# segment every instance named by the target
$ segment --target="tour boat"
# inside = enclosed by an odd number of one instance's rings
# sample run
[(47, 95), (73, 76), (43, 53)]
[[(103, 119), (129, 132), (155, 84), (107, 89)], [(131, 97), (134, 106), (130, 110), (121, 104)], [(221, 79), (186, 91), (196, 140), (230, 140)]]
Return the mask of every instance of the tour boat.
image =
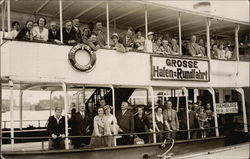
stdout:
[[(9, 90), (10, 120), (10, 128), (6, 131), (1, 129), (1, 141), (0, 148), (2, 158), (11, 159), (52, 159), (56, 158), (65, 159), (90, 159), (108, 158), (121, 159), (148, 159), (167, 158), (170, 153), (174, 156), (222, 147), (227, 145), (248, 141), (248, 132), (247, 113), (249, 116), (249, 108), (246, 103), (250, 103), (249, 74), (250, 63), (246, 55), (239, 54), (239, 36), (249, 33), (249, 1), (230, 1), (226, 2), (214, 1), (181, 1), (116, 1), (108, 0), (88, 1), (66, 0), (43, 0), (39, 1), (29, 0), (1, 0), (2, 12), (2, 26), (0, 52), (1, 58), (1, 90)], [(72, 149), (70, 145), (70, 137), (69, 130), (65, 132), (65, 150), (48, 150), (45, 145), (49, 138), (44, 127), (37, 129), (27, 129), (22, 126), (23, 116), (22, 96), (24, 91), (46, 91), (50, 93), (59, 92), (64, 92), (64, 112), (67, 120), (70, 113), (70, 103), (74, 101), (78, 107), (81, 100), (86, 103), (88, 113), (92, 113), (101, 97), (105, 98), (108, 104), (113, 106), (113, 114), (119, 109), (122, 101), (130, 101), (131, 107), (135, 106), (137, 98), (135, 92), (143, 92), (144, 105), (153, 117), (153, 139), (152, 143), (125, 145), (119, 145), (114, 141), (115, 146), (109, 147), (93, 148), (86, 146), (79, 149)], [(62, 31), (63, 21), (68, 19), (77, 18), (84, 24), (98, 20), (106, 22), (104, 30), (107, 36), (107, 48), (103, 48), (93, 52), (87, 45), (81, 44), (72, 46), (33, 41), (19, 41), (6, 38), (9, 31), (11, 21), (18, 20), (21, 24), (30, 19), (35, 20), (41, 16), (46, 17), (47, 21), (58, 19)], [(207, 57), (175, 56), (163, 56), (155, 53), (143, 52), (132, 52), (121, 53), (110, 49), (110, 35), (115, 32), (123, 34), (129, 26), (143, 30), (146, 38), (149, 31), (158, 32), (167, 32), (178, 36), (178, 43), (182, 44), (182, 40), (187, 39), (192, 35), (203, 37), (206, 42)], [(160, 103), (164, 104), (168, 98), (172, 100), (175, 108), (179, 114), (183, 113), (186, 118), (186, 129), (180, 129), (177, 134), (186, 133), (186, 138), (173, 140), (169, 139), (159, 143), (156, 142), (155, 118), (155, 109)], [(214, 125), (209, 129), (212, 135), (205, 138), (191, 139), (191, 133), (201, 129), (190, 129), (189, 124), (188, 104), (191, 99), (195, 104), (198, 99), (211, 104), (214, 112)], [(233, 36), (235, 48), (233, 60), (211, 59), (210, 35), (217, 35), (217, 39), (229, 40)], [(224, 128), (218, 121), (218, 116), (222, 116), (228, 114), (239, 117), (238, 124), (239, 132)], [(19, 102), (20, 113), (19, 128), (14, 128), (14, 98), (13, 91), (20, 91)], [(224, 101), (224, 95), (231, 95), (232, 101)], [(34, 148), (32, 143), (39, 143), (40, 149)], [(227, 16), (230, 12), (239, 12), (243, 13)], [(86, 92), (92, 92), (91, 96), (86, 96)], [(64, 127), (68, 130), (68, 119)], [(27, 148), (21, 147), (26, 144), (31, 145)], [(179, 48), (181, 54), (183, 49), (180, 44)], [(70, 96), (69, 92), (76, 92)]]

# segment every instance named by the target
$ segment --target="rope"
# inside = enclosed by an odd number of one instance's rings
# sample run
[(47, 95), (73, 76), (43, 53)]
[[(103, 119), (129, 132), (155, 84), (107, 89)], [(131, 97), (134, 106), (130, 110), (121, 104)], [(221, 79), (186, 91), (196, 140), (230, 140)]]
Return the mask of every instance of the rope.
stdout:
[[(168, 156), (166, 156), (167, 153), (171, 151), (175, 143), (174, 139), (170, 139), (172, 140), (172, 143), (170, 147), (166, 152), (161, 155), (157, 155), (157, 157), (163, 159), (167, 159)], [(162, 147), (165, 147), (166, 145), (167, 139), (165, 139), (163, 145), (162, 143)]]

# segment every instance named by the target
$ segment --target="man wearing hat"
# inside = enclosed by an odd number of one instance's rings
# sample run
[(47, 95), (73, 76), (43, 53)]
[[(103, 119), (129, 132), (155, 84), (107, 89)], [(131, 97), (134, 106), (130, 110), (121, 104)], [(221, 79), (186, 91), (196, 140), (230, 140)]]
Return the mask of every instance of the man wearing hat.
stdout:
[(148, 39), (145, 40), (145, 46), (144, 49), (145, 47), (145, 52), (149, 52), (152, 53), (153, 51), (153, 38), (154, 32), (149, 32), (148, 35)]
[(125, 53), (126, 51), (125, 47), (123, 46), (124, 45), (118, 42), (119, 41), (119, 37), (117, 33), (113, 33), (111, 37), (112, 42), (111, 43), (111, 48), (119, 52)]

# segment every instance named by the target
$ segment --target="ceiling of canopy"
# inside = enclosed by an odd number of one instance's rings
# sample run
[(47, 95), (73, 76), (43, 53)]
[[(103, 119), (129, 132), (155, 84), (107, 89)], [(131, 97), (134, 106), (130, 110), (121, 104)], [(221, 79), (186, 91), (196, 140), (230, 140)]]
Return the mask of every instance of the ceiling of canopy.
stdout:
[[(110, 27), (116, 26), (117, 28), (124, 29), (130, 26), (144, 30), (145, 30), (145, 7), (147, 7), (148, 13), (148, 30), (156, 32), (168, 32), (174, 34), (178, 34), (178, 21), (179, 11), (149, 4), (145, 5), (146, 2), (141, 0), (136, 1), (128, 0), (127, 1), (123, 0), (118, 1), (116, 0), (108, 0), (109, 8), (109, 15)], [(34, 20), (40, 16), (44, 16), (48, 18), (48, 20), (59, 20), (59, 0), (10, 0), (11, 8), (11, 20), (18, 20), (24, 22), (30, 19)], [(99, 20), (106, 24), (106, 1), (102, 0), (62, 0), (63, 20), (69, 19), (78, 18), (84, 23), (94, 22)], [(206, 21), (207, 17), (184, 12), (185, 13), (181, 13), (182, 35), (187, 37), (194, 34), (199, 35), (205, 35), (206, 31)], [(234, 22), (230, 22), (220, 19), (212, 19), (211, 28), (211, 35), (219, 35), (224, 37), (234, 36), (234, 29), (236, 25)], [(240, 33), (245, 33), (245, 31), (249, 31), (249, 26), (240, 24), (241, 28)]]

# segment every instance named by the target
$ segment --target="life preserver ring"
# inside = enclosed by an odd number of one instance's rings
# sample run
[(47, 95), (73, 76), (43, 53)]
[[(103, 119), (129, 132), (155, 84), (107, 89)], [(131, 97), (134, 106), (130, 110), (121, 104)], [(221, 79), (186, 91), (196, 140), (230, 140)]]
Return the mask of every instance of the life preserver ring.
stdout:
[[(94, 67), (96, 60), (96, 56), (95, 52), (92, 51), (90, 47), (84, 44), (79, 44), (74, 46), (73, 46), (70, 51), (68, 55), (68, 59), (72, 67), (77, 70), (83, 72), (92, 71), (90, 70)], [(84, 65), (79, 64), (76, 60), (75, 56), (76, 54), (79, 50), (85, 50), (90, 56), (90, 62), (89, 60), (88, 64)]]

